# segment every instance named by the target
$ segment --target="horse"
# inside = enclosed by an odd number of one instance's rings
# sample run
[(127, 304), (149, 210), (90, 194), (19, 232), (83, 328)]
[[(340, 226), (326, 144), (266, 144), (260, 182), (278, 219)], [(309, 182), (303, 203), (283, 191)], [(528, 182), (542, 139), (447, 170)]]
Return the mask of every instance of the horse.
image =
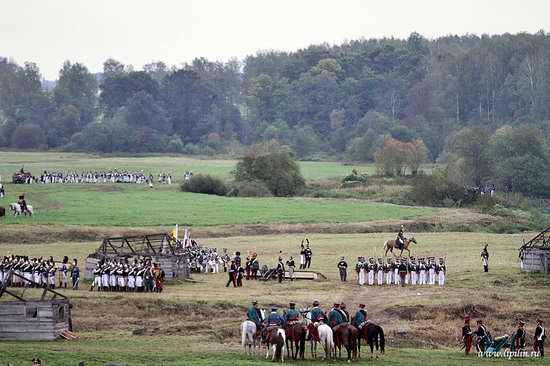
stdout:
[(341, 347), (342, 345), (346, 348), (347, 352), (347, 358), (348, 362), (350, 362), (357, 357), (357, 342), (358, 332), (356, 328), (350, 325), (342, 325), (333, 328), (334, 337), (335, 351), (334, 355), (336, 358), (336, 348), (340, 349), (340, 357), (341, 355)]
[(0, 217), (5, 217), (5, 212), (6, 212), (4, 207), (0, 206)]
[[(378, 352), (379, 349), (381, 354), (385, 354), (385, 338), (383, 329), (378, 325), (371, 323), (367, 323), (360, 329), (358, 329), (359, 334), (358, 343), (358, 352), (360, 358), (361, 348), (360, 344), (362, 339), (364, 339), (370, 347), (371, 351), (370, 359), (372, 358), (374, 353), (374, 346)], [(378, 356), (375, 357), (378, 358)]]
[(33, 216), (33, 208), (31, 205), (27, 205), (27, 211), (25, 212), (23, 212), (21, 206), (17, 203), (10, 203), (10, 210), (14, 211), (14, 215), (12, 216), (18, 216), (22, 214), (23, 213), (26, 215), (28, 211), (29, 215), (29, 216)]
[[(299, 352), (300, 356), (300, 359), (304, 359), (305, 347), (305, 343), (307, 332), (306, 327), (301, 323), (296, 323), (288, 327), (286, 331), (287, 352), (288, 358), (292, 354), (293, 359), (296, 360)], [(288, 343), (290, 343), (290, 348), (288, 348)], [(296, 349), (294, 352), (294, 347)]]
[(325, 355), (322, 360), (324, 360), (332, 356), (332, 354), (334, 347), (333, 333), (331, 328), (327, 324), (321, 323), (309, 323), (307, 327), (309, 332), (311, 335), (311, 347), (312, 357), (315, 358), (317, 357), (317, 343), (321, 343), (325, 351)]
[[(244, 349), (246, 354), (251, 355), (256, 354), (257, 336), (257, 327), (255, 323), (249, 320), (245, 320), (241, 325), (242, 345)], [(248, 351), (246, 350), (248, 346)]]
[[(393, 255), (397, 257), (395, 253), (393, 253), (393, 249), (395, 248), (396, 240), (388, 240), (384, 243), (383, 250), (385, 251), (384, 256), (387, 256), (388, 251), (390, 251)], [(410, 258), (410, 251), (408, 248), (411, 242), (417, 244), (417, 240), (413, 237), (409, 239), (406, 239), (401, 250), (399, 257), (401, 257), (403, 250), (407, 250), (408, 253)]]
[(267, 331), (265, 340), (266, 348), (267, 346), (266, 359), (270, 358), (269, 357), (269, 349), (271, 346), (273, 355), (272, 356), (272, 361), (281, 360), (281, 362), (284, 362), (284, 354), (286, 339), (285, 330), (279, 327), (274, 327)]

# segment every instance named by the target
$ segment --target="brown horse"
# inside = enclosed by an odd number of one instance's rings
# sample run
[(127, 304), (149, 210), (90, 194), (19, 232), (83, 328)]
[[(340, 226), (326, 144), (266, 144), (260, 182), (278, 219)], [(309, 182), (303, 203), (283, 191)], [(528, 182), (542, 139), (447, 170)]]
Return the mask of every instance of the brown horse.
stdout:
[(267, 360), (269, 356), (269, 349), (272, 348), (272, 361), (276, 361), (280, 360), (284, 363), (284, 351), (286, 338), (285, 331), (281, 327), (275, 326), (270, 326), (263, 331), (264, 339), (264, 343), (267, 349), (266, 356)]
[[(397, 257), (395, 253), (393, 253), (393, 249), (395, 248), (396, 240), (387, 240), (384, 244), (383, 249), (385, 252), (384, 256), (387, 256), (388, 251), (392, 253), (393, 255)], [(410, 258), (410, 251), (408, 248), (411, 242), (417, 244), (417, 240), (413, 237), (409, 239), (406, 239), (401, 250), (399, 257), (401, 257), (403, 252), (403, 250), (407, 250)]]
[(358, 341), (358, 352), (360, 358), (361, 352), (361, 339), (365, 340), (370, 347), (371, 351), (371, 359), (374, 353), (374, 346), (378, 350), (383, 354), (385, 351), (385, 340), (384, 333), (383, 329), (379, 326), (375, 324), (371, 323), (367, 323), (362, 326), (362, 328), (357, 330), (359, 334)]
[(336, 347), (340, 352), (341, 357), (341, 349), (342, 345), (346, 348), (347, 352), (347, 359), (350, 363), (352, 360), (357, 358), (357, 343), (358, 333), (357, 328), (350, 325), (340, 325), (333, 328), (334, 335), (335, 353), (336, 358)]
[(5, 212), (6, 212), (4, 207), (0, 206), (0, 217), (5, 217)]
[[(290, 326), (286, 329), (287, 355), (289, 357), (291, 357), (291, 353), (293, 358), (295, 361), (299, 353), (300, 355), (300, 359), (304, 359), (305, 347), (305, 343), (307, 332), (306, 327), (301, 323), (297, 323)], [(290, 348), (288, 347), (288, 343), (290, 343)], [(294, 347), (296, 349), (294, 352)]]

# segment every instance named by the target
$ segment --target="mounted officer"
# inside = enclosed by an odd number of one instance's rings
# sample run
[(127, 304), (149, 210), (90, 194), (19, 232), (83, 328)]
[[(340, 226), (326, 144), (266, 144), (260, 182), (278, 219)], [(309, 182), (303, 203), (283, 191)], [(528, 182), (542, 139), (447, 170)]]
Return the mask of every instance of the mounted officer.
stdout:
[(365, 304), (359, 304), (359, 309), (354, 316), (352, 320), (351, 324), (357, 328), (360, 329), (367, 323), (367, 312), (365, 309)]
[(262, 339), (266, 340), (266, 337), (268, 333), (270, 334), (275, 328), (276, 330), (278, 326), (284, 328), (285, 326), (285, 319), (277, 312), (278, 308), (277, 306), (272, 306), (271, 309), (271, 313), (270, 313), (265, 321), (266, 327), (265, 326), (262, 330), (261, 336), (262, 334)]
[(333, 309), (329, 312), (328, 317), (328, 325), (332, 328), (333, 328), (340, 324), (344, 321), (342, 314), (339, 309), (340, 304), (338, 303), (334, 303)]
[(400, 229), (397, 235), (396, 244), (396, 249), (403, 249), (406, 238), (404, 236), (404, 227), (405, 226), (401, 225)]
[(320, 308), (319, 305), (320, 305), (319, 301), (315, 300), (312, 305), (313, 305), (312, 309), (310, 310), (311, 316), (311, 321), (314, 322), (318, 321), (318, 320), (320, 317), (324, 319), (325, 322), (327, 322), (326, 316)]
[(295, 302), (289, 302), (289, 309), (284, 313), (284, 317), (285, 321), (287, 327), (289, 327), (300, 322), (299, 319), (299, 314), (298, 310), (295, 309)]
[(258, 307), (258, 300), (254, 300), (251, 302), (252, 306), (247, 309), (247, 320), (249, 320), (255, 323), (258, 329), (262, 327), (263, 320), (261, 312), (259, 308)]

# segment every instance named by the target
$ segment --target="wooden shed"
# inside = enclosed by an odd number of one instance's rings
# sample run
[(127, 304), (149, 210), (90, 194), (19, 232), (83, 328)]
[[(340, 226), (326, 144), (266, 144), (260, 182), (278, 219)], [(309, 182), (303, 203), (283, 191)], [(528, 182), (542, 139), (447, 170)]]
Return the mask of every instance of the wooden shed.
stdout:
[(550, 270), (549, 268), (550, 262), (550, 227), (541, 232), (531, 240), (520, 247), (519, 249), (520, 267), (522, 271), (529, 272), (538, 272), (548, 274)]
[(104, 238), (100, 246), (96, 252), (87, 256), (84, 274), (85, 279), (93, 279), (92, 273), (95, 268), (97, 263), (103, 259), (120, 260), (128, 259), (130, 262), (135, 258), (150, 258), (155, 262), (160, 263), (165, 272), (165, 281), (168, 282), (175, 278), (189, 278), (190, 274), (188, 260), (188, 254), (174, 238), (166, 233), (160, 234), (153, 234), (133, 236), (128, 236)]
[[(67, 297), (53, 290), (49, 289), (10, 271), (5, 282), (0, 284), (0, 340), (53, 340), (57, 338), (63, 333), (70, 330), (70, 305)], [(11, 281), (16, 276), (21, 281), (25, 281), (25, 288), (9, 288)], [(35, 288), (30, 288), (31, 284)]]

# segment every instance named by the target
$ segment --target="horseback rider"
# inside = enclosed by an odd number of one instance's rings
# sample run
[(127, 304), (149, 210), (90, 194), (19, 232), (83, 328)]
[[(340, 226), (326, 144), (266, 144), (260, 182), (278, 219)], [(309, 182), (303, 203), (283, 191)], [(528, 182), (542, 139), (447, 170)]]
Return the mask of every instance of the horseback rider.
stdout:
[(275, 305), (271, 307), (271, 313), (267, 317), (265, 321), (266, 326), (263, 328), (261, 336), (263, 340), (269, 342), (269, 339), (266, 339), (266, 336), (279, 327), (285, 328), (285, 319), (277, 312), (279, 308)]
[(261, 312), (259, 308), (258, 307), (258, 300), (254, 300), (251, 302), (252, 306), (247, 309), (247, 320), (249, 320), (255, 323), (257, 327), (257, 328), (261, 328), (263, 321)]
[(346, 305), (345, 303), (341, 303), (340, 306), (340, 310), (342, 314), (343, 318), (343, 323), (349, 323), (350, 321), (350, 317), (349, 313), (346, 309)]
[(310, 310), (311, 316), (311, 321), (313, 322), (317, 321), (321, 316), (326, 322), (326, 316), (320, 308), (319, 305), (320, 305), (319, 301), (315, 300), (312, 305), (313, 305), (312, 309)]
[(26, 201), (25, 198), (25, 193), (22, 193), (19, 197), (18, 201), (17, 203), (19, 204), (21, 211), (21, 213), (25, 214), (28, 212), (27, 207)]
[(406, 238), (404, 236), (404, 227), (405, 226), (401, 225), (400, 229), (397, 235), (396, 244), (396, 249), (402, 249), (404, 246)]
[(289, 308), (284, 314), (284, 318), (286, 323), (286, 327), (292, 326), (293, 325), (299, 323), (299, 314), (298, 310), (295, 309), (295, 302), (290, 301), (292, 302), (289, 302)]
[(360, 329), (366, 324), (367, 320), (367, 312), (365, 309), (366, 304), (359, 304), (359, 309), (354, 316), (352, 320), (351, 324), (357, 328)]
[(339, 309), (340, 304), (338, 303), (334, 303), (333, 309), (329, 312), (328, 317), (328, 323), (331, 328), (333, 328), (340, 324), (344, 322), (344, 320), (342, 314)]

